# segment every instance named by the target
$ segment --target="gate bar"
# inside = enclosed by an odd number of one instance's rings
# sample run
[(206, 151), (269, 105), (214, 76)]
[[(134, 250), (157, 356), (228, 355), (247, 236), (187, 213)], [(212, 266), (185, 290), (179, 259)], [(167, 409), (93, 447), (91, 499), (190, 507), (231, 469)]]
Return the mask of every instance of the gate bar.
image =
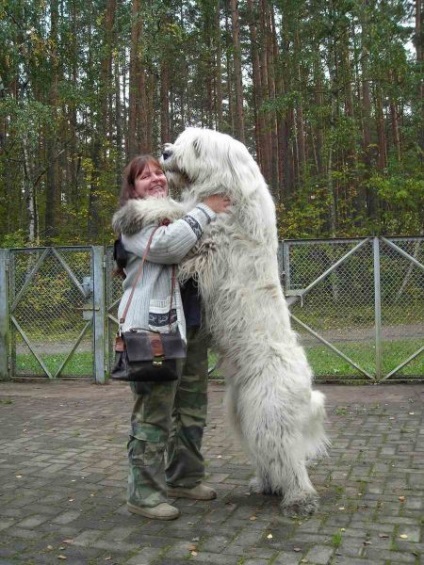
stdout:
[[(13, 302), (11, 306), (11, 311), (14, 312), (21, 298), (25, 293), (28, 287), (31, 283), (39, 268), (42, 263), (49, 252), (49, 248), (44, 248), (44, 250), (37, 259), (35, 264), (29, 274), (28, 274), (24, 283), (20, 290), (15, 297)], [(36, 252), (38, 248), (34, 248)]]
[(397, 372), (418, 356), (424, 351), (424, 346), (420, 348), (414, 353), (406, 360), (399, 365), (384, 377), (382, 380), (386, 380), (387, 379)]
[(81, 284), (66, 261), (54, 247), (50, 247), (53, 254), (58, 260), (74, 284), (83, 296), (85, 297), (87, 296), (85, 291)]
[(92, 324), (91, 320), (86, 323), (86, 324), (80, 333), (78, 337), (71, 350), (61, 364), (56, 373), (53, 378), (59, 377), (68, 361), (76, 350), (87, 330)]
[(311, 334), (345, 360), (366, 376), (372, 380), (375, 380), (374, 377), (365, 370), (358, 365), (352, 360), (342, 352), (339, 350), (319, 334), (315, 332), (308, 326), (298, 319), (297, 317), (290, 313), (290, 316), (300, 325)]
[(93, 268), (93, 336), (94, 356), (94, 374), (95, 382), (101, 384), (105, 384), (106, 380), (105, 347), (105, 306), (106, 302), (105, 295), (105, 278), (104, 274), (105, 266), (104, 248), (101, 246), (93, 246), (92, 260)]
[(374, 237), (373, 242), (374, 277), (375, 305), (375, 337), (376, 341), (375, 345), (376, 355), (376, 380), (379, 381), (382, 375), (382, 348), (381, 335), (382, 331), (381, 306), (381, 284), (380, 261), (380, 243), (378, 237)]
[(0, 379), (7, 379), (9, 376), (10, 350), (9, 352), (10, 342), (9, 317), (8, 275), (9, 253), (9, 249), (0, 249)]
[(305, 288), (298, 291), (300, 296), (307, 294), (311, 290), (331, 273), (341, 264), (353, 254), (357, 251), (363, 246), (370, 241), (369, 237), (357, 245), (344, 255), (329, 268), (324, 272)]
[(415, 258), (406, 252), (395, 244), (389, 240), (383, 237), (381, 237), (382, 241), (383, 241), (390, 247), (396, 251), (405, 258), (409, 260), (411, 262), (416, 266), (422, 270), (424, 270), (424, 264), (421, 263)]
[(42, 368), (49, 379), (53, 379), (54, 377), (45, 364), (42, 359), (35, 350), (32, 346), (30, 341), (25, 333), (14, 316), (11, 316), (11, 320), (24, 340), (31, 352), (34, 356)]

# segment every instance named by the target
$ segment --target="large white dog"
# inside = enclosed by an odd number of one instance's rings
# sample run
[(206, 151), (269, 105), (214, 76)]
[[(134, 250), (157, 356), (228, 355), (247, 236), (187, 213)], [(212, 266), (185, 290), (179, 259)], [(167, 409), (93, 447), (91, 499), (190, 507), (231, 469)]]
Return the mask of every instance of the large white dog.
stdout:
[(216, 192), (228, 194), (232, 202), (231, 213), (221, 215), (204, 234), (194, 251), (181, 266), (181, 278), (196, 276), (205, 305), (209, 330), (220, 359), (220, 367), (226, 378), (226, 400), (231, 424), (241, 437), (256, 470), (256, 478), (250, 483), (253, 491), (282, 495), (282, 511), (288, 515), (311, 515), (318, 507), (318, 495), (309, 478), (306, 466), (308, 460), (325, 452), (327, 441), (323, 427), (325, 415), (324, 394), (311, 390), (312, 374), (305, 355), (291, 326), (288, 308), (281, 289), (277, 260), (277, 237), (275, 207), (264, 179), (256, 163), (245, 146), (228, 135), (205, 129), (189, 128), (182, 133), (174, 143), (165, 145), (162, 161), (171, 186), (182, 189), (184, 209), (190, 209), (193, 204)]

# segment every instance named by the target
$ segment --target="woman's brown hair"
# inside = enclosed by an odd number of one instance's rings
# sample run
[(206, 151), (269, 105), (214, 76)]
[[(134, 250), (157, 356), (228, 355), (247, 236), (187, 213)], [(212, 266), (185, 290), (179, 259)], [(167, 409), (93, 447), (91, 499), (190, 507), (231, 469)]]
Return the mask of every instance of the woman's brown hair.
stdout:
[(119, 198), (119, 205), (120, 207), (124, 206), (129, 199), (136, 198), (138, 197), (135, 192), (135, 181), (140, 174), (142, 173), (146, 166), (151, 164), (155, 166), (162, 167), (158, 160), (150, 154), (135, 156), (125, 168), (123, 174), (123, 178), (121, 190)]
[[(135, 191), (135, 181), (139, 175), (143, 172), (146, 166), (151, 164), (162, 168), (159, 162), (156, 158), (149, 154), (135, 156), (125, 168), (123, 172), (123, 177), (121, 190), (119, 198), (119, 207), (124, 206), (128, 200), (138, 197)], [(116, 267), (112, 274), (125, 278), (125, 269), (127, 262), (127, 255), (119, 236), (114, 245), (114, 251), (113, 255)]]

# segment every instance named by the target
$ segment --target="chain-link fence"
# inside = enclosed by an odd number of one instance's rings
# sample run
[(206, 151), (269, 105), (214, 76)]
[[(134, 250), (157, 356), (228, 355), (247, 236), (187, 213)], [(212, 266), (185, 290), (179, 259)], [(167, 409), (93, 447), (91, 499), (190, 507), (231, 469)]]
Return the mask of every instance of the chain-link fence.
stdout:
[(424, 238), (367, 238), (362, 240), (286, 241), (281, 244), (280, 255), (285, 293), (290, 304), (293, 323), (299, 333), (317, 377), (326, 378), (357, 378), (362, 377), (379, 380), (390, 378), (407, 380), (422, 378), (424, 374), (424, 357), (423, 353), (424, 335)]
[(94, 349), (105, 338), (101, 330), (103, 313), (96, 298), (102, 286), (103, 272), (101, 265), (97, 267), (96, 287), (94, 283), (96, 271), (94, 257), (96, 247), (79, 247), (14, 249), (8, 251), (6, 260), (2, 261), (5, 269), (1, 279), (7, 287), (7, 305), (3, 305), (0, 313), (3, 342), (3, 370), (7, 358), (6, 371), (14, 377), (46, 376), (50, 378), (60, 377), (91, 377), (95, 371), (96, 361), (103, 355)]
[[(424, 238), (366, 238), (338, 240), (287, 240), (281, 243), (279, 253), (281, 279), (291, 311), (293, 324), (305, 348), (317, 379), (344, 381), (365, 379), (375, 381), (388, 380), (424, 380)], [(121, 293), (121, 280), (113, 275), (112, 248), (90, 247), (72, 248), (56, 248), (0, 250), (0, 376), (26, 377), (42, 375), (50, 378), (94, 376), (97, 382), (104, 382), (113, 359), (112, 344), (117, 327), (117, 308)]]

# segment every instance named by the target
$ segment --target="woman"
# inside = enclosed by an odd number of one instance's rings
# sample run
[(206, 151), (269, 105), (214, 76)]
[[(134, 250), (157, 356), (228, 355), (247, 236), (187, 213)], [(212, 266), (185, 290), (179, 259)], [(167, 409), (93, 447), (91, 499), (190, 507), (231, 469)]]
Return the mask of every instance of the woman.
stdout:
[(152, 232), (159, 226), (154, 233), (140, 279), (137, 283), (122, 331), (126, 331), (132, 327), (147, 328), (156, 331), (167, 331), (169, 327), (179, 330), (184, 339), (188, 338), (187, 359), (179, 381), (164, 383), (143, 383), (131, 384), (135, 400), (131, 418), (131, 430), (128, 445), (129, 473), (127, 507), (130, 512), (154, 519), (170, 520), (179, 517), (180, 511), (168, 502), (168, 497), (181, 497), (199, 500), (210, 500), (216, 497), (215, 490), (201, 483), (204, 476), (204, 462), (200, 451), (207, 406), (207, 346), (200, 337), (196, 311), (198, 298), (191, 284), (185, 291), (191, 319), (195, 319), (194, 325), (190, 324), (187, 331), (182, 299), (178, 284), (172, 286), (173, 266), (181, 261), (198, 241), (205, 226), (215, 219), (216, 214), (227, 211), (229, 198), (217, 194), (206, 199), (183, 217), (181, 205), (168, 198), (168, 182), (159, 162), (149, 155), (135, 157), (124, 170), (124, 180), (120, 198), (120, 208), (113, 218), (113, 227), (120, 235), (128, 257), (125, 269), (124, 291), (117, 317), (123, 314), (139, 266)]

